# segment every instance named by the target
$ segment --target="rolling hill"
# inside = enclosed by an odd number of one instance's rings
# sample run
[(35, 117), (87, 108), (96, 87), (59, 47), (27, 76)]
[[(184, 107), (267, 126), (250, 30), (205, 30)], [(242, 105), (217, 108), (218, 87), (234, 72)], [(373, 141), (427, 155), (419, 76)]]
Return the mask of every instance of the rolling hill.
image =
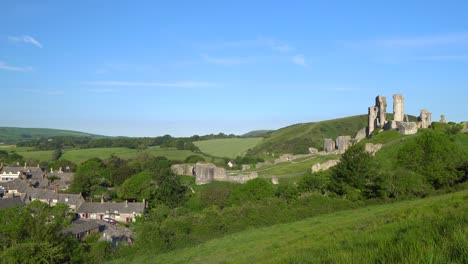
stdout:
[(29, 128), (7, 127), (0, 127), (0, 143), (7, 144), (14, 144), (18, 142), (32, 140), (37, 139), (43, 137), (70, 136), (104, 137), (104, 136), (87, 133), (75, 131), (67, 130), (54, 129), (42, 128)]
[(354, 137), (359, 130), (367, 126), (367, 115), (354, 116), (317, 122), (296, 124), (288, 127), (282, 128), (271, 133), (258, 145), (252, 149), (251, 154), (260, 155), (264, 155), (267, 153), (273, 153), (277, 154), (284, 153), (289, 153), (298, 154), (307, 153), (309, 147), (313, 147), (321, 150), (323, 146), (323, 139), (328, 138), (335, 138), (341, 135), (349, 135)]
[(252, 148), (264, 139), (262, 138), (254, 138), (236, 138), (218, 139), (198, 141), (194, 143), (202, 152), (214, 156), (219, 157), (223, 157), (234, 158), (237, 156), (243, 155), (247, 150)]

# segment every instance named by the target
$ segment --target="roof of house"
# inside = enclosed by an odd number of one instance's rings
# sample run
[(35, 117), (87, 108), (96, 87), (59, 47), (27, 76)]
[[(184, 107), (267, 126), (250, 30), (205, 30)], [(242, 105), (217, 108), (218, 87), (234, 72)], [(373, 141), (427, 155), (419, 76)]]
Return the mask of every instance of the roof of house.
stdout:
[(97, 229), (100, 229), (103, 225), (99, 223), (99, 222), (95, 220), (85, 219), (78, 219), (74, 221), (73, 221), (71, 225), (64, 230), (64, 233), (69, 234), (75, 235), (89, 231)]
[(120, 213), (128, 214), (137, 213), (142, 213), (145, 209), (145, 203), (125, 203), (127, 202), (119, 203), (112, 203), (108, 202), (98, 203), (92, 203), (86, 202), (81, 204), (81, 206), (75, 211), (78, 213), (100, 213), (104, 214), (107, 212), (113, 213), (113, 212), (117, 211)]
[(21, 172), (23, 168), (24, 167), (20, 167), (8, 166), (9, 167), (4, 167), (1, 171), (1, 173), (10, 173), (17, 174)]
[(10, 198), (6, 198), (0, 199), (0, 210), (1, 210), (13, 207), (24, 206), (25, 204), (21, 198), (17, 196)]
[(84, 201), (83, 197), (81, 195), (77, 194), (61, 193), (57, 193), (53, 191), (45, 189), (39, 189), (31, 187), (29, 187), (27, 191), (27, 195), (30, 199), (49, 200), (57, 200), (57, 203), (63, 203), (69, 205), (75, 205), (77, 209)]
[(12, 181), (0, 182), (0, 186), (2, 186), (6, 189), (11, 190), (15, 190), (20, 193), (26, 193), (27, 189), (28, 189), (29, 185), (28, 183), (24, 181), (19, 179), (16, 179)]

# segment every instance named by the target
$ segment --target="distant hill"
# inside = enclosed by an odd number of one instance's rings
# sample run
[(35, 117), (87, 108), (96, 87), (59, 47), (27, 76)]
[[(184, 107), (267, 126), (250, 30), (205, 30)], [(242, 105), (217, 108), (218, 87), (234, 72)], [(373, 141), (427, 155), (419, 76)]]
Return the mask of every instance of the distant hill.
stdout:
[(243, 137), (263, 137), (274, 131), (275, 130), (254, 130), (256, 131), (251, 131), (240, 136)]
[(7, 144), (14, 144), (18, 142), (32, 140), (37, 139), (43, 137), (70, 136), (74, 136), (79, 137), (77, 136), (96, 137), (104, 137), (104, 136), (87, 133), (75, 131), (67, 130), (52, 129), (42, 128), (28, 128), (6, 127), (0, 127), (0, 143)]

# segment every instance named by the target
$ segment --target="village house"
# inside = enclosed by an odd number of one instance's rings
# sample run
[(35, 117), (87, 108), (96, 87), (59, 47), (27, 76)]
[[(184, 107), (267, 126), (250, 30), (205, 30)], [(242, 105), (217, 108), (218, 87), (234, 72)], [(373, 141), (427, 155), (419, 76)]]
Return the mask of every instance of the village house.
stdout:
[(96, 220), (82, 219), (76, 219), (76, 220), (72, 222), (71, 226), (64, 230), (64, 233), (67, 234), (74, 236), (76, 239), (81, 241), (89, 235), (94, 233), (98, 233), (104, 230), (105, 226), (97, 221)]
[(144, 212), (146, 208), (146, 204), (144, 200), (142, 203), (134, 202), (136, 203), (130, 203), (127, 201), (121, 203), (109, 202), (104, 202), (101, 198), (101, 203), (86, 202), (81, 204), (81, 206), (75, 212), (82, 218), (89, 219), (104, 220), (104, 218), (111, 218), (119, 222), (127, 223), (130, 222), (135, 222), (137, 216), (141, 216)]
[(4, 182), (8, 181), (12, 181), (18, 179), (19, 179), (22, 174), (21, 168), (19, 167), (6, 167), (2, 169), (0, 176), (0, 181)]

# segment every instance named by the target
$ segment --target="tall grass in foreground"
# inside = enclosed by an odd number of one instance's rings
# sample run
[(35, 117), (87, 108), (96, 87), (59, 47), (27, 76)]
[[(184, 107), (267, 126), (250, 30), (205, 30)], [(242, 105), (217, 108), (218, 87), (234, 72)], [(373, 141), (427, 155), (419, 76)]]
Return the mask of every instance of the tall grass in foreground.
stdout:
[[(393, 204), (379, 205), (314, 217), (297, 222), (247, 230), (209, 241), (200, 245), (172, 251), (164, 254), (153, 254), (149, 252), (132, 259), (130, 263), (468, 263), (468, 191), (464, 191), (445, 195), (418, 200), (401, 202)], [(117, 261), (115, 263), (127, 263), (129, 259)]]

